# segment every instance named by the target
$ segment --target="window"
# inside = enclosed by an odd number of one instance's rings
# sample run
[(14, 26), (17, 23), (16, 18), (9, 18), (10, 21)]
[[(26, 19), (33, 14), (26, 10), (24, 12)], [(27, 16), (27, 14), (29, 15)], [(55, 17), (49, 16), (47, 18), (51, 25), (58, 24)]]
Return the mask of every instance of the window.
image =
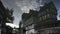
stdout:
[(48, 19), (50, 16), (49, 14), (46, 15)]
[(1, 25), (0, 23), (0, 27), (1, 29)]
[(23, 28), (23, 24), (21, 24), (21, 28)]
[(48, 12), (50, 10), (47, 9), (46, 11)]
[(48, 16), (47, 14), (48, 18), (50, 17), (49, 13)]
[(45, 18), (46, 20), (46, 16), (45, 14)]
[(52, 16), (55, 17), (55, 15)]
[(0, 18), (3, 18), (1, 14), (0, 13)]
[(41, 16), (39, 20), (41, 21)]
[(43, 17), (43, 21), (45, 19), (44, 15)]

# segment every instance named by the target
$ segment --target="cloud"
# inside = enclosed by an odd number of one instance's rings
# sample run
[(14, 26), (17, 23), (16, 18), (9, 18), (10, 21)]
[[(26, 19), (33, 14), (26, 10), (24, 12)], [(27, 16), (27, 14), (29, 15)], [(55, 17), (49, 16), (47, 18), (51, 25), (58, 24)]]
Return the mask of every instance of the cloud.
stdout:
[(35, 8), (39, 7), (40, 5), (39, 6), (39, 2), (36, 1), (38, 0), (19, 0), (21, 1), (17, 1), (16, 3), (19, 8), (20, 6), (21, 11), (27, 13), (29, 12), (29, 9), (37, 10)]
[[(45, 0), (1, 0), (3, 3), (5, 7), (12, 8), (14, 9), (14, 14), (13, 14), (15, 19), (14, 20), (14, 24), (19, 25), (19, 20), (20, 22), (22, 13), (25, 13), (23, 12), (28, 13), (29, 13), (30, 8), (31, 9), (35, 10), (39, 10), (40, 6), (43, 6), (44, 3), (41, 1), (45, 1), (43, 2), (47, 1)], [(59, 4), (56, 4), (58, 11), (60, 9), (59, 6)], [(57, 19), (58, 17), (58, 21), (60, 19), (58, 15)], [(51, 0), (47, 0), (48, 2), (49, 1)], [(58, 14), (60, 15), (59, 11)]]
[(23, 12), (24, 13), (25, 11), (25, 13), (29, 13), (30, 8), (31, 9), (35, 10), (39, 8), (40, 6), (40, 0), (2, 0), (3, 3), (5, 7), (8, 7), (9, 9), (13, 8), (14, 9), (14, 13), (13, 14), (15, 19), (14, 20), (14, 24), (18, 25), (20, 20), (21, 20), (21, 16)]

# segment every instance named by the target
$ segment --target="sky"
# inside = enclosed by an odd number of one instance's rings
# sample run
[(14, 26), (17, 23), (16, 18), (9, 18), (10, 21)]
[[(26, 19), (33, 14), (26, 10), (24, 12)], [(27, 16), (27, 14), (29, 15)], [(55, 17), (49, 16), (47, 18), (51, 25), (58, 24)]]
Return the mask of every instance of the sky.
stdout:
[[(21, 22), (21, 17), (23, 16), (20, 16), (24, 13), (29, 13), (29, 9), (38, 10), (40, 10), (38, 8), (44, 4), (44, 2), (52, 1), (50, 0), (43, 0), (45, 1), (39, 0), (1, 0), (3, 4), (5, 7), (10, 9), (13, 8), (14, 12), (13, 14), (14, 18), (14, 22), (13, 20), (14, 24), (19, 25), (20, 20)], [(60, 0), (52, 0), (53, 1), (58, 11), (58, 14), (59, 15), (60, 15)], [(59, 20), (59, 16), (58, 16), (58, 17)]]

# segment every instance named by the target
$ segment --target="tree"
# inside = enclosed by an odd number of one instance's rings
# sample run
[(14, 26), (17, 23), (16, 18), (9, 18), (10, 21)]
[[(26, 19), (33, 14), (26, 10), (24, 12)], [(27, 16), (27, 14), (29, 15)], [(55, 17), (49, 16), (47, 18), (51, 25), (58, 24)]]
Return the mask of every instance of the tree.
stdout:
[(14, 19), (13, 14), (13, 10), (12, 9), (10, 10), (7, 8), (5, 13), (6, 17), (6, 22), (8, 22), (12, 23)]
[(7, 23), (13, 23), (14, 18), (13, 15), (13, 10), (11, 9), (10, 11), (7, 7), (7, 10), (2, 3), (1, 0), (0, 1), (0, 21), (1, 27), (0, 25), (1, 29), (1, 34), (6, 34), (6, 29), (7, 31), (5, 23), (9, 22)]

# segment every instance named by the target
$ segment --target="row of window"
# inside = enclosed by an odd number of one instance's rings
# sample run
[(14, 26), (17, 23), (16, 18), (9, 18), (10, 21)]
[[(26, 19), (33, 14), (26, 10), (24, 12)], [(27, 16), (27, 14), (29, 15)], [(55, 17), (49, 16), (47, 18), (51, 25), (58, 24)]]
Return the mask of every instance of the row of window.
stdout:
[(43, 15), (49, 13), (50, 11), (50, 9), (47, 9), (45, 10), (38, 15)]
[(56, 13), (56, 9), (55, 11), (53, 6), (52, 8), (50, 8), (46, 9), (39, 13), (41, 14), (38, 15), (42, 15), (50, 13)]
[(33, 23), (33, 18), (31, 18), (25, 21), (25, 25), (27, 25)]
[(42, 20), (48, 19), (46, 18), (51, 18), (52, 17), (53, 18), (57, 16), (50, 14), (46, 14), (48, 15), (45, 15), (39, 18), (40, 22)]
[(48, 15), (45, 15), (39, 18), (41, 19), (38, 20), (42, 21), (40, 20), (46, 20), (44, 19), (50, 18), (50, 14), (46, 14)]
[(26, 27), (26, 30), (33, 29), (34, 28), (34, 24), (31, 25)]

